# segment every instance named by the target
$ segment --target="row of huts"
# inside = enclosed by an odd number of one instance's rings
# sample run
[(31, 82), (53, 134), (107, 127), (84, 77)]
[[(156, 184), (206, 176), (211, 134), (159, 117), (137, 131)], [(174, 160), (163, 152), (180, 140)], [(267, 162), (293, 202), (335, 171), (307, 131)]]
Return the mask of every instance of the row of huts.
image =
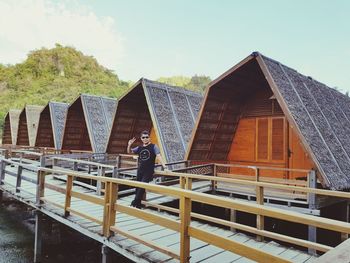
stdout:
[[(109, 98), (83, 94), (70, 104), (50, 102), (46, 107), (27, 106), (21, 111), (11, 109), (6, 116), (3, 135), (3, 144), (27, 145), (72, 150), (83, 150), (95, 152), (124, 153), (129, 139), (138, 136), (139, 132), (146, 129), (150, 130), (153, 142), (157, 143), (167, 162), (178, 161), (183, 159), (201, 162), (216, 162), (246, 165), (256, 165), (282, 168), (315, 169), (319, 180), (325, 188), (342, 190), (350, 188), (350, 98), (339, 92), (323, 84), (255, 51), (242, 61), (210, 83), (203, 97), (198, 93), (141, 78), (119, 101)], [(288, 173), (289, 179), (294, 179), (298, 174)]]

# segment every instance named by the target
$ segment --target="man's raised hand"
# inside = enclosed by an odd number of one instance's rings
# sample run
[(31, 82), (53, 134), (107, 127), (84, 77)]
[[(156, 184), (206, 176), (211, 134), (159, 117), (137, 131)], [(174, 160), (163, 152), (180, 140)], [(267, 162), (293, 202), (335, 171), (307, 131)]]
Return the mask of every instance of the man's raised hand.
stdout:
[(128, 141), (128, 145), (131, 146), (136, 140), (135, 136), (134, 138), (133, 138)]

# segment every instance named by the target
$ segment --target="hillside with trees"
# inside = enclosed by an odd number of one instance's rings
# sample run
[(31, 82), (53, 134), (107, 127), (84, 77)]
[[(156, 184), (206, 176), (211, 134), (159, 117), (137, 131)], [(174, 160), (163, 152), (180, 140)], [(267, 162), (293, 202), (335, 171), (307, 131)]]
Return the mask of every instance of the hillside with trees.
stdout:
[[(22, 63), (14, 65), (4, 65), (0, 63), (0, 136), (1, 134), (5, 115), (9, 109), (22, 109), (25, 104), (42, 105), (46, 105), (48, 101), (71, 102), (82, 93), (86, 93), (119, 98), (133, 83), (120, 80), (116, 74), (110, 70), (100, 65), (94, 57), (85, 55), (81, 52), (71, 47), (66, 47), (56, 44), (56, 48), (48, 49), (44, 48), (30, 52), (26, 60)], [(170, 84), (184, 87), (193, 90), (203, 92), (206, 85), (210, 82), (210, 78), (205, 76), (200, 76), (186, 77), (178, 76), (174, 77), (160, 78), (157, 80)]]

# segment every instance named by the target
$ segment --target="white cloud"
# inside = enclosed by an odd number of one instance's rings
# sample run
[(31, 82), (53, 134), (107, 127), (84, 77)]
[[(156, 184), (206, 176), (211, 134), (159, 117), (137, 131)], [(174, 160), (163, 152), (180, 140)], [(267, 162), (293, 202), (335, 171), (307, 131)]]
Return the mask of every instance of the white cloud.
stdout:
[(72, 5), (64, 2), (59, 4), (49, 0), (0, 0), (0, 63), (5, 64), (12, 64), (21, 62), (25, 59), (29, 51), (43, 47), (52, 48), (57, 43), (64, 45), (73, 46), (87, 55), (93, 56), (104, 66), (111, 69), (116, 69), (123, 55), (123, 39), (117, 31), (114, 19), (110, 17), (99, 17), (88, 8), (75, 3)]

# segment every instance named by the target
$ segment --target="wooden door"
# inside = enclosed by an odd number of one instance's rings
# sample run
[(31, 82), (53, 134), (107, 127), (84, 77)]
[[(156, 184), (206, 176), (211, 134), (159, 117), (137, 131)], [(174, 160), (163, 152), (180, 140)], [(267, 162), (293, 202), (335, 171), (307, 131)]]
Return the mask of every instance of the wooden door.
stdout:
[[(290, 126), (289, 127), (289, 168), (296, 169), (305, 169), (310, 170), (313, 166), (312, 162), (310, 158), (304, 149), (300, 140), (296, 134)], [(289, 175), (289, 179), (299, 179), (303, 178), (307, 175), (306, 174), (301, 172), (290, 172)]]

